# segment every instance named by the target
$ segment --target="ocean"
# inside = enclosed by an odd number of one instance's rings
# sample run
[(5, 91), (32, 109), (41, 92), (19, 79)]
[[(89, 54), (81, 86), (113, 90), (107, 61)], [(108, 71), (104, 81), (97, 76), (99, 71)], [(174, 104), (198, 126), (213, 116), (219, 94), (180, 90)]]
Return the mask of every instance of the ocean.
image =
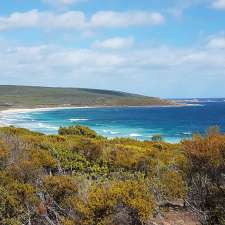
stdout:
[(61, 126), (82, 125), (87, 126), (93, 129), (99, 134), (110, 138), (119, 137), (127, 137), (142, 140), (151, 140), (152, 136), (156, 134), (160, 134), (164, 140), (173, 143), (178, 142), (183, 139), (187, 139), (191, 137), (193, 133), (204, 133), (207, 128), (215, 125), (219, 126), (222, 132), (225, 132), (225, 99), (199, 99), (197, 100), (188, 100), (189, 106), (177, 107), (134, 107), (90, 108), (62, 109), (58, 109), (47, 111), (39, 111), (15, 113), (5, 113), (1, 115), (0, 120), (1, 123), (28, 128), (32, 130), (42, 132), (48, 134), (56, 134), (59, 127)]

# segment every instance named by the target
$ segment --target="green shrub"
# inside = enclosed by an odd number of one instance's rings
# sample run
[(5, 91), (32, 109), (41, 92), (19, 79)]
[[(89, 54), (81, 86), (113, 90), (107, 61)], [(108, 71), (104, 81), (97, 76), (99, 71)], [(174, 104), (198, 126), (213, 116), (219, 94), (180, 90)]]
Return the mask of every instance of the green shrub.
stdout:
[(60, 136), (61, 135), (75, 135), (88, 137), (92, 138), (96, 138), (97, 137), (97, 133), (89, 128), (84, 126), (76, 125), (78, 126), (62, 127), (60, 128), (58, 132)]
[(155, 134), (157, 135), (153, 135), (152, 140), (154, 142), (162, 142), (163, 140), (162, 136), (159, 134)]

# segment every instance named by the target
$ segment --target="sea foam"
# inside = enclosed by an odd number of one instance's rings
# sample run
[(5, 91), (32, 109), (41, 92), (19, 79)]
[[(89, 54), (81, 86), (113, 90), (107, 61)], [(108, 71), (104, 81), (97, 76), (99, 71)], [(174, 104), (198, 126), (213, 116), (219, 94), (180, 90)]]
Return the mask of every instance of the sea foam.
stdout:
[(141, 137), (143, 135), (135, 133), (132, 133), (128, 136), (133, 137)]
[(73, 119), (69, 119), (69, 121), (74, 122), (84, 121), (88, 121), (90, 119), (80, 118), (71, 118)]

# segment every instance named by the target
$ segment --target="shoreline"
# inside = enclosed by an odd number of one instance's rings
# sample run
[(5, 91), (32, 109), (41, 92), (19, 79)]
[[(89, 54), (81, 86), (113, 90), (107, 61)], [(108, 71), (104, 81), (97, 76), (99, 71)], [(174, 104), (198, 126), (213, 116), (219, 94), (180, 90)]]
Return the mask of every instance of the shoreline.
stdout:
[[(45, 112), (61, 110), (66, 110), (75, 109), (73, 110), (80, 109), (89, 109), (106, 108), (110, 109), (111, 108), (155, 108), (178, 108), (196, 106), (203, 106), (199, 104), (172, 104), (170, 105), (158, 105), (138, 106), (99, 106), (66, 106), (44, 107), (44, 106), (29, 108), (12, 108), (0, 110), (0, 127), (4, 127), (13, 126), (20, 127), (18, 124), (14, 123), (13, 118), (25, 114), (25, 115), (30, 113), (37, 112)], [(167, 140), (167, 142), (172, 143), (177, 143), (181, 140), (176, 141), (172, 140)], [(35, 129), (39, 127), (37, 126), (39, 125), (35, 126)], [(132, 138), (136, 138), (134, 137), (129, 137)], [(12, 121), (9, 119), (10, 117)], [(32, 128), (27, 128), (30, 129)]]
[(27, 108), (29, 107), (23, 108), (16, 108), (0, 109), (0, 116), (3, 114), (8, 114), (23, 113), (38, 112), (53, 111), (58, 110), (73, 109), (77, 109), (102, 108), (139, 108), (137, 107), (144, 108), (155, 108), (160, 107), (164, 108), (177, 107), (199, 106), (203, 106), (200, 104), (189, 104), (183, 103), (185, 104), (180, 104), (162, 105), (154, 105), (136, 106), (121, 105), (115, 106), (106, 106), (102, 105), (90, 106), (59, 106), (47, 107), (49, 106), (43, 107), (45, 106), (41, 107)]
[(73, 109), (91, 108), (95, 108), (97, 107), (81, 106), (83, 107), (76, 106), (78, 107), (74, 106), (68, 107), (69, 106), (65, 107), (61, 106), (57, 106), (55, 107), (45, 107), (29, 108), (12, 108), (8, 109), (0, 110), (0, 117), (2, 113), (3, 114), (9, 114), (22, 113), (39, 112), (52, 111), (56, 110)]
[(0, 127), (10, 126), (13, 125), (9, 123), (5, 123), (2, 121), (2, 117), (9, 115), (22, 114), (36, 112), (44, 112), (61, 110), (70, 109), (86, 109), (105, 108), (116, 108), (114, 107), (121, 108), (138, 108), (136, 107), (143, 108), (155, 108), (159, 107), (161, 108), (180, 107), (184, 107), (199, 106), (203, 106), (200, 104), (189, 104), (183, 103), (185, 104), (181, 104), (161, 105), (156, 105), (136, 106), (125, 106), (127, 105), (119, 106), (105, 106), (101, 105), (91, 106), (54, 106), (47, 107), (49, 106), (43, 107), (45, 106), (26, 108), (16, 108), (0, 109)]

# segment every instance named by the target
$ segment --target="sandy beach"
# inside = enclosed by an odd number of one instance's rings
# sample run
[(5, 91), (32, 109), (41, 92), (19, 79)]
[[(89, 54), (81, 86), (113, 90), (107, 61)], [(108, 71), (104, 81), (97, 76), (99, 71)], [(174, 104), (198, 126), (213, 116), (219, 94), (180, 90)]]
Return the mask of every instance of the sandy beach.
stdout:
[[(12, 108), (8, 109), (0, 110), (0, 127), (9, 126), (13, 124), (7, 123), (4, 119), (4, 117), (8, 115), (13, 115), (26, 113), (39, 112), (53, 111), (57, 110), (72, 109), (79, 109), (98, 108), (107, 108), (116, 107), (114, 106), (103, 106), (97, 105), (99, 106), (62, 106), (48, 107), (44, 107), (26, 108)], [(139, 107), (146, 107), (150, 108), (161, 107), (165, 108), (170, 107), (178, 107), (197, 106), (203, 106), (200, 104), (182, 103), (176, 103), (172, 105), (168, 105), (142, 106), (116, 106), (119, 107), (126, 107), (130, 108)]]
[(65, 107), (61, 106), (63, 107), (47, 107), (31, 108), (16, 108), (8, 109), (0, 111), (0, 115), (3, 114), (7, 114), (24, 113), (35, 112), (50, 111), (57, 110), (70, 109), (74, 109), (91, 108), (95, 108), (97, 107), (85, 106), (79, 107), (77, 106)]
[(174, 104), (168, 105), (149, 105), (143, 106), (125, 106), (127, 105), (121, 106), (106, 106), (102, 105), (90, 106), (62, 106), (48, 107), (44, 107), (26, 108), (15, 108), (0, 110), (0, 117), (2, 113), (3, 114), (7, 114), (24, 113), (35, 112), (52, 111), (56, 110), (73, 109), (98, 108), (102, 108), (121, 107), (127, 107), (131, 108), (136, 107), (147, 107), (151, 108), (160, 107), (177, 107), (196, 106), (203, 106), (200, 104), (175, 103)]
[(47, 107), (29, 108), (16, 108), (1, 110), (0, 113), (0, 127), (6, 126), (10, 126), (11, 124), (6, 123), (2, 121), (1, 122), (1, 118), (5, 116), (6, 115), (19, 114), (23, 113), (38, 112), (52, 111), (56, 110), (71, 109), (91, 108), (96, 108), (94, 107), (87, 106), (77, 107), (73, 106), (69, 107), (70, 106), (65, 107), (61, 106), (62, 107)]

